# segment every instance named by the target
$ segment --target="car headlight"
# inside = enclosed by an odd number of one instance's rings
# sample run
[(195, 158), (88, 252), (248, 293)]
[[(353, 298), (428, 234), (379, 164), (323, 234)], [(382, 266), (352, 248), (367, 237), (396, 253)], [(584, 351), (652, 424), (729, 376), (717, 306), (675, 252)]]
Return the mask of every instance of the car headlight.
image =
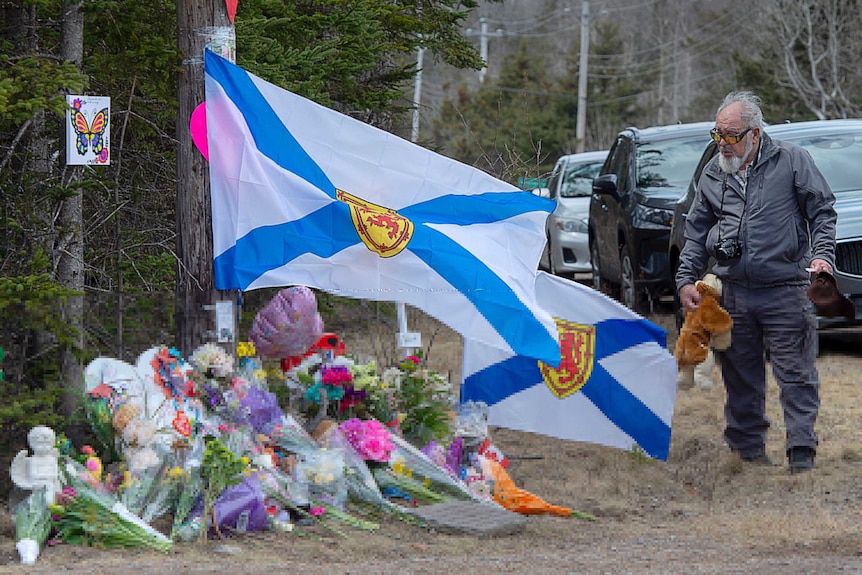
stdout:
[(559, 219), (555, 221), (556, 227), (564, 232), (573, 233), (588, 233), (588, 227), (587, 220), (579, 219)]
[(670, 227), (673, 219), (673, 212), (669, 210), (644, 206), (641, 204), (637, 204), (634, 210), (633, 219), (633, 223), (634, 227), (645, 228), (658, 228), (665, 229)]

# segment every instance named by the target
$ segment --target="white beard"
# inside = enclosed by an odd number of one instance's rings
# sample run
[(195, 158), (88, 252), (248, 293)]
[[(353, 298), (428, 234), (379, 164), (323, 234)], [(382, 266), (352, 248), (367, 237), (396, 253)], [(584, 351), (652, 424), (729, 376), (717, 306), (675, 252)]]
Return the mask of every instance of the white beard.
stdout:
[(749, 157), (753, 148), (753, 144), (750, 138), (746, 144), (744, 153), (741, 157), (733, 156), (729, 158), (720, 153), (718, 162), (720, 169), (727, 174), (734, 174), (738, 173), (745, 159)]

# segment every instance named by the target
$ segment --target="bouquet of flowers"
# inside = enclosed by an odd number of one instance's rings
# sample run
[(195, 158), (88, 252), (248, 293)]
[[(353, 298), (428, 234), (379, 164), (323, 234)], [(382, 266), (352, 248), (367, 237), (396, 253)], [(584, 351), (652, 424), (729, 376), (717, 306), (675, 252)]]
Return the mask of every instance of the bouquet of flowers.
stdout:
[(144, 522), (149, 523), (174, 509), (183, 486), (183, 482), (189, 472), (174, 464), (173, 456), (167, 456), (160, 465), (151, 467), (139, 472), (126, 470), (123, 475), (123, 480), (118, 488), (119, 500), (128, 510), (141, 518)]
[(340, 448), (319, 448), (314, 452), (306, 453), (296, 467), (296, 481), (307, 484), (310, 499), (342, 509), (346, 507), (347, 489), (344, 478), (344, 450)]
[(296, 454), (316, 451), (320, 447), (294, 417), (286, 413), (282, 418), (280, 423), (274, 426), (270, 434), (271, 442), (281, 450)]
[(22, 564), (34, 564), (40, 550), (46, 541), (52, 527), (50, 514), (44, 488), (39, 488), (33, 492), (16, 507), (15, 517), (16, 539), (16, 547), (20, 555)]
[(346, 538), (346, 534), (324, 522), (322, 517), (327, 516), (342, 523), (363, 530), (374, 530), (380, 526), (376, 523), (365, 520), (345, 512), (332, 505), (316, 502), (314, 507), (310, 506), (312, 501), (305, 498), (308, 493), (302, 492), (301, 485), (289, 476), (277, 470), (270, 470), (259, 474), (260, 484), (264, 494), (278, 505), (290, 511), (292, 515), (300, 517), (310, 522), (314, 522), (325, 527), (336, 534)]
[(363, 460), (383, 463), (389, 461), (391, 452), (395, 449), (395, 445), (390, 438), (390, 434), (383, 424), (376, 420), (363, 420), (352, 418), (340, 424), (339, 428), (343, 435)]
[[(389, 460), (388, 464), (391, 474), (413, 480), (432, 492), (451, 498), (466, 500), (477, 500), (471, 490), (461, 481), (450, 476), (448, 472), (433, 462), (421, 451), (402, 438), (392, 434), (391, 439), (395, 447)], [(380, 481), (376, 473), (375, 477)]]
[(201, 524), (200, 518), (191, 516), (192, 510), (201, 503), (202, 485), (200, 474), (200, 467), (196, 466), (191, 468), (180, 478), (181, 484), (174, 512), (174, 517), (171, 532), (171, 540), (191, 541), (200, 534)]
[[(227, 487), (240, 483), (249, 463), (248, 458), (244, 457), (239, 458), (219, 440), (214, 438), (207, 438), (206, 445), (200, 472), (202, 482), (203, 514), (203, 527), (209, 527), (210, 518), (216, 500)], [(203, 528), (199, 536), (205, 540), (208, 535), (208, 528)]]
[(361, 429), (363, 425), (363, 421), (356, 419), (351, 419), (337, 427), (330, 428), (318, 441), (325, 447), (342, 449), (344, 454), (344, 476), (349, 498), (374, 506), (384, 506), (384, 499), (366, 463), (367, 459), (375, 461), (388, 459), (388, 451), (384, 459), (378, 459), (384, 451), (377, 446), (369, 450), (363, 445), (362, 441), (370, 438), (370, 433), (367, 437)]
[[(366, 364), (355, 364), (349, 368), (353, 377), (353, 387), (355, 391), (364, 394), (363, 405), (364, 415), (378, 420), (389, 426), (393, 426), (398, 422), (393, 410), (395, 403), (396, 385), (400, 382), (395, 378), (382, 379), (377, 373), (377, 364), (375, 359)], [(361, 414), (359, 408), (356, 413)]]
[[(322, 446), (343, 448), (344, 454), (344, 475), (349, 501), (356, 507), (360, 508), (369, 514), (392, 516), (410, 524), (418, 524), (422, 522), (410, 515), (401, 507), (393, 503), (384, 496), (369, 466), (385, 467), (391, 450), (394, 446), (389, 438), (389, 432), (378, 421), (372, 421), (349, 420), (340, 425), (331, 428), (318, 439)], [(354, 430), (353, 440), (349, 440), (344, 430), (367, 425), (373, 431), (366, 436)], [(364, 444), (364, 440), (377, 435), (383, 448), (368, 449)], [(354, 444), (359, 445), (359, 450)]]
[(382, 374), (384, 381), (392, 380), (397, 390), (395, 394), (395, 409), (399, 415), (398, 420), (403, 436), (415, 444), (424, 445), (433, 440), (441, 441), (448, 440), (452, 434), (450, 417), (452, 398), (451, 386), (447, 379), (440, 374), (422, 367), (421, 354), (405, 358), (396, 368), (391, 368)]
[(171, 540), (159, 533), (139, 518), (127, 510), (125, 506), (108, 493), (95, 487), (81, 478), (81, 471), (77, 463), (68, 459), (64, 471), (64, 481), (66, 488), (57, 498), (57, 503), (49, 506), (50, 511), (57, 517), (53, 523), (58, 532), (58, 539), (68, 543), (94, 546), (115, 547), (149, 547), (166, 553), (172, 548)]
[(199, 373), (216, 378), (225, 378), (233, 372), (234, 368), (234, 358), (222, 348), (213, 343), (205, 343), (194, 351), (190, 358), (190, 362)]

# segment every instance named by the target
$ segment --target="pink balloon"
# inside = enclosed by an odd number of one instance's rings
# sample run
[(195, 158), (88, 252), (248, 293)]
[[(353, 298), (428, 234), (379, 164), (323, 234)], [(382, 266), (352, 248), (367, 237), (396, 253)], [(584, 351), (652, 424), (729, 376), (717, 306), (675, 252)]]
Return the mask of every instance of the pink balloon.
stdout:
[(258, 354), (263, 358), (275, 359), (302, 355), (319, 339), (323, 332), (323, 321), (318, 312), (315, 294), (310, 288), (303, 286), (295, 286), (279, 291), (267, 305), (258, 312), (249, 331), (249, 337), (254, 344)]
[(191, 116), (190, 121), (190, 131), (193, 142), (208, 162), (209, 160), (207, 135), (206, 112), (206, 103), (203, 102), (196, 107)]

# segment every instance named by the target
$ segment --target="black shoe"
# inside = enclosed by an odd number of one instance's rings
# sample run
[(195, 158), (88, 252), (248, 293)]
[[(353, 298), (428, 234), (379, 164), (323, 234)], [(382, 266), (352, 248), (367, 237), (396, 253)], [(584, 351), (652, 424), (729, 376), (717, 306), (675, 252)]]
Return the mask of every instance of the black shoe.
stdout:
[(742, 457), (741, 458), (744, 462), (756, 464), (761, 465), (772, 465), (772, 462), (768, 456), (764, 451), (760, 453), (752, 456)]
[(803, 472), (810, 470), (814, 467), (815, 449), (808, 447), (791, 447), (787, 453), (789, 469), (791, 474)]
[(734, 453), (738, 455), (743, 462), (755, 464), (760, 465), (772, 465), (772, 462), (764, 450), (758, 451), (743, 455), (737, 450), (733, 449)]

